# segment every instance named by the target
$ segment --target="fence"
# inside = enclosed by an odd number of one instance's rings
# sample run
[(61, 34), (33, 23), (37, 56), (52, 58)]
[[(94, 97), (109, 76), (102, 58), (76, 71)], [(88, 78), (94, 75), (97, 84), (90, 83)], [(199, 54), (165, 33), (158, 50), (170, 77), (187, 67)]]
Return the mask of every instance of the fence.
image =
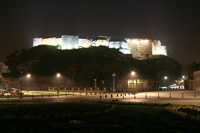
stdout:
[(47, 92), (49, 91), (38, 93), (40, 92), (28, 92), (21, 96), (22, 95), (12, 95), (8, 94), (3, 96), (0, 96), (0, 98), (8, 98), (6, 99), (15, 98), (45, 98), (58, 97), (62, 97), (73, 96), (78, 97), (82, 96), (86, 97), (95, 96), (94, 99), (111, 98), (119, 98), (138, 99), (156, 99), (163, 98), (168, 99), (177, 98), (181, 99), (186, 98), (200, 98), (200, 92), (191, 92), (193, 91), (185, 92), (184, 91), (178, 92), (147, 92), (137, 93), (125, 92), (117, 93), (102, 91), (95, 92), (93, 91), (87, 91), (85, 92), (80, 90), (78, 91), (72, 91), (58, 92), (60, 91), (54, 92)]

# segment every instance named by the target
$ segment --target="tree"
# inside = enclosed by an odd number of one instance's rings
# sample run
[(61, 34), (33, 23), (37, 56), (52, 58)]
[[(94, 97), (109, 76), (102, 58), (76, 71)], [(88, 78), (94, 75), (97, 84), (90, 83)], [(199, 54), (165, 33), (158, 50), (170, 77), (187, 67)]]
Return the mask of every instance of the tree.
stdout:
[(144, 60), (138, 62), (137, 68), (140, 73), (147, 76), (148, 77), (153, 81), (154, 86), (157, 86), (163, 82), (164, 75), (165, 76), (169, 77), (168, 78), (169, 83), (175, 82), (173, 81), (181, 77), (181, 64), (173, 59), (169, 57), (162, 55), (155, 55), (151, 57)]
[(76, 71), (76, 67), (72, 65), (70, 65), (65, 71), (65, 75), (72, 79), (72, 86), (75, 87), (75, 81)]
[(17, 57), (20, 53), (20, 51), (19, 50), (15, 50), (15, 51), (10, 54), (11, 55), (6, 56), (6, 57), (8, 60), (16, 58), (16, 55)]

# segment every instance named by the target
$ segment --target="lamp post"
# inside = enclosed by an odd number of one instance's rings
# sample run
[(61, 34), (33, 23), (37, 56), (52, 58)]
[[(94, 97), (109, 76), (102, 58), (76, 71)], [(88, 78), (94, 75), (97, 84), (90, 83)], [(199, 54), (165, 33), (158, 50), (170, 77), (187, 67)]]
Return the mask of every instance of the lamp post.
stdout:
[(28, 87), (27, 92), (29, 92), (30, 83), (29, 82), (29, 78), (32, 76), (29, 74), (27, 74), (28, 82)]
[[(58, 79), (58, 85), (59, 87), (59, 83), (60, 73), (56, 73), (58, 74), (56, 75)], [(57, 93), (59, 93), (59, 89), (60, 89), (58, 86)]]
[[(134, 81), (134, 77), (133, 79), (133, 92), (136, 92), (134, 90), (134, 86), (135, 82)], [(131, 73), (132, 77), (136, 74), (135, 73), (133, 70)], [(136, 91), (137, 89), (137, 78), (136, 80)]]
[[(182, 75), (183, 87), (183, 89), (185, 89), (184, 84), (186, 78), (185, 75)], [(180, 88), (180, 83), (179, 85), (179, 90)]]
[[(165, 84), (166, 86), (166, 80), (169, 78), (166, 76), (164, 76)], [(168, 88), (167, 87), (167, 89), (168, 89)]]
[(94, 79), (94, 84), (95, 90), (95, 94), (96, 96), (96, 92), (97, 84), (96, 83), (97, 79)]
[(22, 81), (23, 71), (21, 69), (21, 89), (20, 98), (22, 98)]
[(114, 71), (112, 75), (113, 87), (113, 92), (117, 91), (116, 90), (115, 88), (116, 80), (116, 75)]

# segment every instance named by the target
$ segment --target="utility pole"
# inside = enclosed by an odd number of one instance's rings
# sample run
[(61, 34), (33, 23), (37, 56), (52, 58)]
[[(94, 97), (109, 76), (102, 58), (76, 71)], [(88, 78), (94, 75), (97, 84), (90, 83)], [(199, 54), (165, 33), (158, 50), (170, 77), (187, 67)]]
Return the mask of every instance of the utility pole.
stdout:
[(113, 85), (113, 92), (117, 91), (116, 90), (115, 88), (116, 80), (116, 75), (113, 71), (112, 77)]

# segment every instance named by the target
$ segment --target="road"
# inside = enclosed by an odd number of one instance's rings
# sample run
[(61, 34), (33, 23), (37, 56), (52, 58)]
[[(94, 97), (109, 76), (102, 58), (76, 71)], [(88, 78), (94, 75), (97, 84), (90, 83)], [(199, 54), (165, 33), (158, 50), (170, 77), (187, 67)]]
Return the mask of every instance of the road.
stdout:
[(158, 103), (167, 103), (185, 105), (199, 105), (200, 107), (200, 92), (193, 91), (189, 91), (183, 90), (185, 91), (167, 91), (147, 92), (143, 92), (135, 94), (123, 93), (112, 93), (100, 94), (94, 95), (94, 92), (92, 95), (89, 93), (88, 92), (86, 96), (86, 93), (73, 93), (76, 95), (58, 96), (60, 97), (55, 96), (47, 97), (49, 96), (39, 97), (23, 97), (22, 99), (18, 98), (8, 98), (10, 99), (4, 98), (0, 98), (0, 103), (10, 103), (15, 102), (19, 103), (24, 102), (24, 103), (37, 102), (60, 102), (79, 101), (95, 101), (99, 100), (106, 101), (111, 101), (117, 99), (118, 101), (131, 102), (139, 102)]

